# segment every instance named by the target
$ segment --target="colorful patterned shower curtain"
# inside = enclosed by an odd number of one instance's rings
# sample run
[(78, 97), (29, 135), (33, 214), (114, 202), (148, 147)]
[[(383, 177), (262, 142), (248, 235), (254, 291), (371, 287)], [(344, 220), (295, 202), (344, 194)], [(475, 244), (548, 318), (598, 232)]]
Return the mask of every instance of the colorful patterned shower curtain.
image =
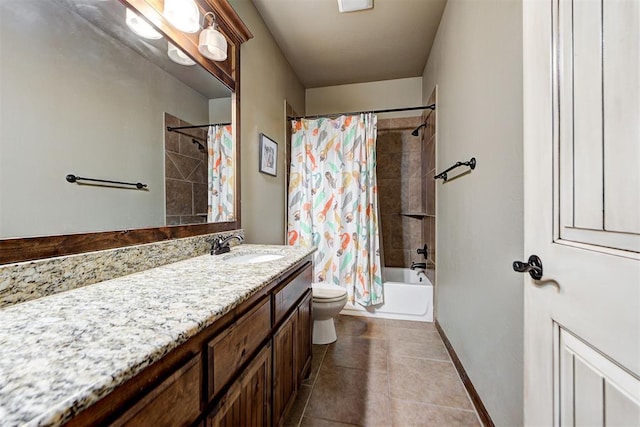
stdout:
[(208, 140), (207, 138), (208, 152), (208, 222), (234, 221), (234, 206), (235, 172), (233, 154), (234, 156), (234, 144), (232, 134), (232, 125), (225, 126), (210, 126), (208, 132)]
[(288, 245), (318, 246), (314, 261), (314, 281), (335, 284), (346, 288), (350, 301), (366, 306), (383, 303), (381, 268), (379, 248), (378, 208), (376, 174), (376, 133), (377, 117), (371, 113), (352, 116), (342, 116), (338, 118), (292, 121), (291, 166), (288, 206)]

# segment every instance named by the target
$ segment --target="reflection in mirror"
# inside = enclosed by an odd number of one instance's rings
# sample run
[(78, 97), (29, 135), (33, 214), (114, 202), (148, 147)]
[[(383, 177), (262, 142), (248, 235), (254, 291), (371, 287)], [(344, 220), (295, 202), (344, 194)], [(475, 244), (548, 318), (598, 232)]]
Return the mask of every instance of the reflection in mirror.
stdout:
[[(168, 55), (168, 42), (164, 39), (146, 39), (134, 33), (125, 23), (125, 7), (117, 0), (0, 0), (0, 238), (25, 237), (153, 227), (175, 224), (167, 221), (169, 215), (165, 193), (165, 141), (166, 133), (165, 114), (191, 124), (231, 122), (231, 91), (199, 65), (189, 66), (173, 62)], [(69, 183), (64, 179), (68, 174), (116, 181), (145, 183), (149, 186), (144, 190), (88, 184)], [(203, 215), (210, 209), (193, 208), (192, 214)], [(207, 127), (198, 133), (207, 146)], [(198, 184), (208, 184), (200, 171)], [(208, 167), (208, 155), (198, 152)], [(189, 140), (189, 151), (198, 147)]]
[(205, 128), (194, 125), (169, 114), (165, 114), (165, 177), (166, 199), (166, 221), (168, 225), (178, 225), (230, 221), (234, 221), (234, 197), (235, 169), (233, 159), (233, 143), (231, 123), (223, 123), (213, 124)]

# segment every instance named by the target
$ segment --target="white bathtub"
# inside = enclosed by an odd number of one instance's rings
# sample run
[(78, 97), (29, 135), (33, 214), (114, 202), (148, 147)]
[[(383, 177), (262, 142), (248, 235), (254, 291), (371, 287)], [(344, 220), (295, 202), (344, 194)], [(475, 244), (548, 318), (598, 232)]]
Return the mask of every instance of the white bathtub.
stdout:
[(385, 267), (383, 275), (384, 280), (383, 287), (384, 303), (376, 306), (366, 307), (348, 302), (341, 314), (382, 318), (428, 322), (433, 322), (433, 285), (423, 273), (406, 269)]

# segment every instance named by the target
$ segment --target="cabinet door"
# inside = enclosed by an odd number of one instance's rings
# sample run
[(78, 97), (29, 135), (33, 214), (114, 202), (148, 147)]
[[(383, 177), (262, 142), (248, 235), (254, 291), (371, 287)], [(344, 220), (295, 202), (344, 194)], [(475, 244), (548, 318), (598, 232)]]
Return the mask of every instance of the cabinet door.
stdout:
[(276, 332), (273, 338), (274, 353), (273, 390), (273, 401), (274, 425), (281, 425), (282, 420), (289, 405), (295, 396), (297, 381), (296, 362), (297, 320), (298, 311), (294, 310)]
[(271, 425), (270, 420), (271, 376), (271, 345), (266, 345), (258, 354), (242, 375), (231, 387), (227, 393), (223, 395), (216, 409), (207, 419), (207, 427), (234, 427), (238, 426), (249, 427), (259, 427)]
[(297, 307), (297, 326), (296, 363), (296, 372), (298, 384), (302, 383), (310, 368), (312, 353), (312, 295), (310, 291)]
[(152, 390), (113, 423), (111, 427), (137, 426), (165, 426), (169, 427), (178, 426), (189, 426), (200, 414), (202, 364), (201, 363), (201, 354), (199, 353), (190, 359), (159, 385)]

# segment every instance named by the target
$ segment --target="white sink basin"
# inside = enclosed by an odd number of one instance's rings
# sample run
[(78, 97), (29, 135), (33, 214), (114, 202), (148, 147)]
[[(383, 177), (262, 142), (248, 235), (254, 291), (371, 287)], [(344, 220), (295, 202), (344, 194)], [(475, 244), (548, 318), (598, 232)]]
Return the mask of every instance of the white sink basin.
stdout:
[(284, 258), (284, 255), (278, 254), (254, 253), (250, 253), (241, 255), (233, 256), (224, 261), (235, 264), (250, 264), (261, 263), (265, 262), (274, 261)]

